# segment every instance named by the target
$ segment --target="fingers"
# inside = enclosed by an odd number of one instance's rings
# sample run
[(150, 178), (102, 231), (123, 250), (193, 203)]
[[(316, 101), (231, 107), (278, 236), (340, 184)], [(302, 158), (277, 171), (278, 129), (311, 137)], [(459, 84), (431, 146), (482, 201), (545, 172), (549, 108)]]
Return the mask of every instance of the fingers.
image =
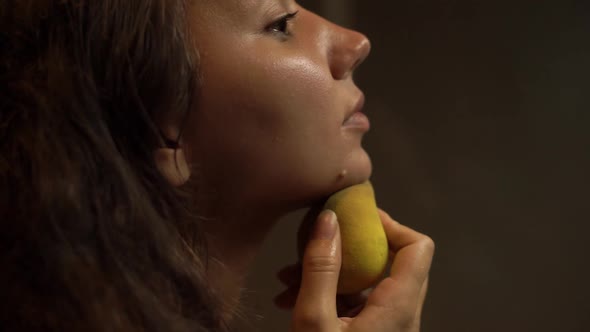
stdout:
[[(301, 263), (297, 263), (283, 267), (277, 274), (278, 279), (288, 288), (276, 296), (275, 296), (273, 301), (278, 308), (285, 310), (289, 310), (293, 308), (298, 294), (301, 280)], [(336, 296), (336, 302), (337, 314), (339, 318), (348, 317), (355, 317), (363, 308), (371, 289), (368, 289), (364, 291), (356, 294), (340, 294)]]
[(344, 324), (353, 330), (382, 330), (419, 331), (421, 313), (428, 287), (428, 276), (434, 250), (434, 243), (430, 238), (396, 222), (381, 210), (379, 212), (391, 251), (392, 260), (390, 274), (367, 296), (343, 297), (336, 294), (341, 258), (339, 229), (336, 223), (335, 233), (328, 232), (329, 227), (335, 220), (333, 213), (326, 211), (319, 216), (315, 227), (314, 234), (306, 246), (301, 266), (295, 265), (289, 266), (281, 270), (277, 276), (289, 288), (275, 299), (278, 306), (290, 308), (294, 304), (292, 331), (334, 331)]
[[(277, 273), (278, 278), (287, 288), (274, 297), (274, 302), (277, 307), (284, 310), (289, 310), (293, 308), (298, 294), (301, 278), (301, 266), (299, 263), (286, 266)], [(362, 292), (354, 294), (340, 294), (336, 296), (336, 300), (337, 316), (341, 318), (346, 317), (355, 317), (363, 308), (371, 289), (368, 289)]]
[(434, 243), (429, 237), (400, 224), (392, 219), (384, 211), (379, 211), (388, 240), (390, 248), (395, 256), (389, 276), (380, 283), (369, 297), (367, 303), (367, 307), (391, 310), (391, 314), (400, 315), (412, 320), (417, 312), (417, 308), (422, 305), (426, 290), (426, 282), (429, 272), (434, 251)]
[(293, 331), (332, 330), (337, 319), (336, 298), (338, 279), (341, 262), (340, 237), (338, 226), (334, 212), (328, 210), (321, 213), (317, 220), (313, 233), (306, 247), (302, 262), (301, 284), (293, 312)]
[(415, 330), (419, 331), (420, 329), (421, 317), (423, 307), (427, 292), (428, 288), (428, 277), (427, 277), (421, 289), (417, 307), (414, 321), (414, 325), (417, 329)]

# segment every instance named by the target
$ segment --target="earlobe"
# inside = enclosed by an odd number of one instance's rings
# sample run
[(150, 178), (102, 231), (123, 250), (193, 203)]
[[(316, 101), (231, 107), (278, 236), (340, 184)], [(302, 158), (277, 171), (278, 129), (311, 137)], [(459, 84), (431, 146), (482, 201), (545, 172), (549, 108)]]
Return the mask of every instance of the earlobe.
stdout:
[(190, 170), (183, 150), (179, 148), (175, 149), (171, 148), (159, 148), (154, 151), (154, 158), (157, 168), (167, 181), (174, 187), (178, 187), (186, 183), (190, 176)]

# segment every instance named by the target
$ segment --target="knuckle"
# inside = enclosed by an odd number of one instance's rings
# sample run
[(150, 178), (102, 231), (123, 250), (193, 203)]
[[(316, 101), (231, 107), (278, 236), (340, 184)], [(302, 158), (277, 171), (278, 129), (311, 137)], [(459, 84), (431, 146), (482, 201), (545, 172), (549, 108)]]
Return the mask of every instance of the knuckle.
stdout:
[(304, 260), (303, 265), (303, 270), (308, 272), (315, 273), (333, 273), (339, 271), (339, 263), (336, 257), (332, 256), (312, 256)]
[(435, 244), (434, 240), (430, 237), (426, 235), (422, 235), (422, 239), (420, 241), (420, 245), (423, 251), (428, 254), (431, 255), (434, 253), (436, 245)]

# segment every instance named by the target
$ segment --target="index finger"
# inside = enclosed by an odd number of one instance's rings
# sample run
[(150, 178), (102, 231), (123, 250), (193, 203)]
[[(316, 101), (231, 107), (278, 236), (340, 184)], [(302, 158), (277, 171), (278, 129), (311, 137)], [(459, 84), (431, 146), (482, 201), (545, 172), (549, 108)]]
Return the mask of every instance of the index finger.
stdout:
[(420, 294), (428, 276), (434, 252), (434, 243), (431, 238), (400, 224), (383, 211), (379, 210), (380, 215), (390, 248), (395, 255), (389, 276), (382, 280), (368, 298), (367, 307), (374, 306), (383, 308), (404, 309), (415, 311), (419, 303)]

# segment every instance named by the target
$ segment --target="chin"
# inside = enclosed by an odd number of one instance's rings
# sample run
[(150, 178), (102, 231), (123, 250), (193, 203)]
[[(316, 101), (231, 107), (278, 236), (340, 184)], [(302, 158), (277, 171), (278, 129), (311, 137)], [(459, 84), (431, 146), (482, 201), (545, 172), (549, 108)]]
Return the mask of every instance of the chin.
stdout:
[(372, 162), (365, 150), (361, 150), (360, 153), (352, 155), (339, 172), (337, 172), (335, 179), (335, 191), (369, 180), (372, 173)]
[(290, 210), (308, 207), (321, 203), (329, 196), (335, 192), (350, 186), (362, 183), (368, 180), (372, 173), (372, 163), (370, 157), (363, 148), (350, 154), (343, 160), (331, 165), (325, 165), (311, 172), (304, 172), (298, 176), (290, 176), (291, 181), (271, 181), (263, 186), (257, 186), (258, 188), (267, 186), (272, 189), (268, 191), (264, 197), (268, 201), (286, 207)]
[(370, 179), (372, 172), (372, 162), (365, 150), (361, 149), (361, 150), (351, 155), (343, 162), (331, 171), (328, 176), (324, 179), (326, 182), (322, 181), (321, 189), (316, 198), (322, 200), (335, 192), (350, 186), (362, 183)]

